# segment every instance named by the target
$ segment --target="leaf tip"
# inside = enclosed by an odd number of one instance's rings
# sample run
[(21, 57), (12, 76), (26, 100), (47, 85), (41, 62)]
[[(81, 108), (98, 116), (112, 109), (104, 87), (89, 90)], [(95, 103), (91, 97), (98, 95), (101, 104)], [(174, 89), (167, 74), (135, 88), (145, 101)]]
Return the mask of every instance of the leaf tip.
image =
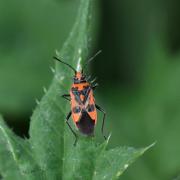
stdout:
[(59, 57), (60, 56), (60, 52), (56, 49), (55, 50), (56, 57), (57, 55)]
[(36, 104), (39, 105), (40, 103), (41, 102), (37, 99), (35, 99)]
[(144, 152), (145, 152), (154, 146), (156, 146), (154, 145), (158, 142), (156, 141), (154, 142), (148, 146), (146, 147), (142, 150), (142, 154), (144, 154)]
[(47, 91), (46, 87), (43, 87), (43, 91), (46, 95)]
[(50, 67), (51, 72), (54, 74), (55, 74), (55, 69), (52, 67)]
[(157, 141), (154, 142), (147, 147), (146, 150), (147, 150), (151, 148), (156, 145)]
[(111, 137), (112, 133), (110, 133), (107, 138), (106, 140), (107, 144), (108, 144)]

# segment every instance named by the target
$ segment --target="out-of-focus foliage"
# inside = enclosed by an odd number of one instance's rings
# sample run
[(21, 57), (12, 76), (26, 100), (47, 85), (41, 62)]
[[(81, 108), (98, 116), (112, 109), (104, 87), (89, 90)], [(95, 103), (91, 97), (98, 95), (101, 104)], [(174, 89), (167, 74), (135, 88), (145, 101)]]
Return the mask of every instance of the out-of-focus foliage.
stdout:
[(179, 1), (151, 1), (147, 0), (143, 1), (117, 1), (113, 0), (102, 3), (104, 14), (102, 21), (104, 26), (101, 31), (100, 46), (103, 50), (102, 61), (95, 61), (93, 65), (100, 84), (100, 88), (98, 92), (101, 102), (105, 107), (108, 114), (107, 127), (112, 130), (113, 146), (118, 143), (134, 145), (135, 144), (141, 145), (148, 142), (152, 142), (152, 140), (157, 140), (157, 145), (153, 150), (130, 168), (128, 172), (123, 175), (122, 179), (131, 180), (139, 180), (143, 179), (156, 180), (172, 179), (176, 177), (180, 174), (180, 159), (178, 156), (180, 149), (179, 133), (180, 131), (180, 83), (179, 79), (180, 75), (180, 47), (179, 32), (180, 26), (179, 22), (180, 14), (178, 8), (180, 4)]
[[(179, 8), (180, 4), (178, 0), (167, 1), (157, 0), (139, 0), (135, 1), (129, 0), (116, 1), (116, 0), (107, 1), (101, 0), (99, 12), (102, 14), (99, 24), (100, 28), (98, 42), (98, 49), (102, 49), (103, 53), (92, 64), (93, 76), (98, 75), (99, 88), (95, 94), (97, 101), (106, 109), (107, 115), (106, 131), (107, 130), (112, 132), (112, 146), (119, 144), (136, 145), (143, 146), (157, 140), (156, 146), (140, 160), (130, 168), (122, 177), (122, 179), (131, 180), (139, 180), (144, 179), (151, 180), (172, 179), (177, 177), (180, 173), (180, 159), (178, 156), (180, 149), (179, 137), (180, 127), (180, 84), (179, 80), (180, 72), (180, 56), (179, 52), (180, 44), (180, 26), (179, 22), (180, 14)], [(14, 1), (6, 0), (0, 2), (0, 102), (0, 107), (9, 117), (14, 116), (15, 112), (21, 113), (31, 111), (34, 104), (35, 97), (39, 97), (42, 92), (42, 86), (48, 84), (51, 75), (48, 69), (54, 49), (58, 49), (67, 35), (72, 24), (77, 8), (77, 1), (70, 0), (25, 2), (18, 0)], [(51, 18), (58, 20), (60, 24), (54, 24)], [(97, 126), (97, 134), (99, 130)]]
[(7, 0), (5, 1), (0, 1), (0, 80), (1, 84), (0, 89), (0, 110), (9, 116), (14, 115), (20, 116), (20, 114), (31, 112), (35, 103), (35, 99), (40, 97), (43, 93), (43, 87), (47, 87), (52, 76), (50, 69), (50, 64), (53, 64), (52, 56), (53, 56), (55, 49), (60, 48), (63, 42), (68, 35), (74, 21), (74, 18), (77, 12), (78, 2), (76, 1), (32, 1), (14, 0), (16, 1)]

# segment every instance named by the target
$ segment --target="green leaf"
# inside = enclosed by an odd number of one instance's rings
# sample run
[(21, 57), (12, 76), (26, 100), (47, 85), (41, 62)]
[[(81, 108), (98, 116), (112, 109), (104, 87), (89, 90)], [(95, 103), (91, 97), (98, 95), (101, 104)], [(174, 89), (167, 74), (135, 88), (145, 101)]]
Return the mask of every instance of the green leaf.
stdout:
[[(41, 172), (36, 171), (38, 167), (35, 160), (34, 159), (29, 142), (18, 137), (7, 127), (2, 118), (1, 116), (0, 118), (0, 174), (2, 174), (3, 178), (6, 179), (35, 179), (35, 176), (39, 174)], [(34, 171), (36, 172), (34, 174), (30, 173)]]
[[(52, 84), (50, 88), (46, 94), (33, 114), (30, 129), (30, 140), (33, 147), (33, 151), (37, 160), (39, 165), (44, 172), (47, 177), (60, 177), (63, 173), (63, 162), (65, 147), (64, 148), (65, 124), (65, 119), (66, 109), (64, 108), (66, 103), (64, 99), (60, 96), (68, 90), (67, 88), (70, 84), (65, 77), (72, 77), (72, 72), (66, 67), (58, 62), (57, 63), (54, 78)], [(87, 55), (87, 49), (88, 37), (87, 33), (89, 30), (88, 17), (89, 19), (89, 1), (81, 1), (80, 6), (79, 12), (77, 20), (69, 37), (65, 43), (62, 49), (60, 54), (65, 61), (73, 65), (77, 66), (81, 65), (82, 61), (86, 59)], [(68, 130), (68, 136), (70, 133)]]
[[(20, 175), (18, 171), (17, 155), (16, 142), (18, 142), (16, 137), (14, 135), (5, 124), (3, 121), (2, 117), (0, 117), (0, 167), (1, 173), (2, 173), (4, 177), (19, 177)], [(10, 171), (11, 169), (11, 173), (9, 173)]]
[(155, 145), (153, 144), (148, 147), (139, 149), (137, 149), (130, 147), (121, 147), (109, 150), (102, 153), (101, 153), (100, 157), (97, 158), (95, 171), (94, 172), (94, 178), (92, 178), (96, 180), (101, 179), (108, 179), (106, 180), (113, 179), (118, 179), (118, 178), (129, 166), (131, 164), (140, 156), (147, 150), (153, 146)]
[[(73, 146), (74, 138), (65, 123), (65, 117), (70, 105), (60, 96), (67, 92), (70, 87), (70, 82), (67, 77), (72, 77), (73, 72), (62, 64), (57, 63), (54, 72), (54, 77), (51, 86), (37, 106), (31, 118), (30, 129), (30, 140), (22, 139), (14, 135), (14, 134), (5, 124), (1, 117), (0, 122), (0, 172), (5, 180), (18, 179), (28, 180), (51, 179), (76, 180), (84, 179), (88, 180), (95, 179), (115, 179), (119, 177), (129, 165), (141, 155), (149, 148), (138, 149), (121, 147), (109, 150), (107, 150), (108, 140), (101, 144), (96, 144), (94, 137), (84, 137), (80, 134), (77, 145)], [(91, 34), (91, 11), (92, 0), (81, 0), (77, 19), (71, 33), (70, 34), (61, 51), (56, 54), (61, 57), (77, 69), (81, 69), (88, 56), (91, 47), (89, 47)]]

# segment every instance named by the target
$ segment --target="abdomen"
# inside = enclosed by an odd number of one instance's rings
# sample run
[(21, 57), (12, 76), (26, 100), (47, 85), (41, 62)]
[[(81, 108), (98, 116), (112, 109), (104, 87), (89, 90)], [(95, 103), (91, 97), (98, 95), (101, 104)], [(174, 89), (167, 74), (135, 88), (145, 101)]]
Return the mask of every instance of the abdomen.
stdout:
[(93, 135), (94, 132), (95, 120), (91, 119), (91, 118), (87, 112), (85, 111), (80, 112), (82, 113), (82, 114), (78, 122), (76, 122), (76, 125), (80, 132), (86, 135)]

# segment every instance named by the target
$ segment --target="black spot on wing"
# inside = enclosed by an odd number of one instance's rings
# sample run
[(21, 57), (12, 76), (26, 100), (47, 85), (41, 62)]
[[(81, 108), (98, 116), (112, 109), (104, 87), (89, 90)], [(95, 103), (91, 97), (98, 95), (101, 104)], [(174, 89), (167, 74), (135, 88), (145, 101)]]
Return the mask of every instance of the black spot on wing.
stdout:
[(82, 110), (82, 115), (80, 119), (76, 124), (81, 133), (88, 135), (93, 135), (94, 131), (95, 121), (91, 119), (91, 118), (88, 113), (84, 110), (83, 112)]
[(96, 109), (95, 108), (94, 104), (88, 104), (87, 109), (88, 112), (92, 112)]
[(78, 106), (75, 106), (73, 109), (73, 113), (75, 113), (75, 114), (80, 112), (81, 110), (82, 109)]

